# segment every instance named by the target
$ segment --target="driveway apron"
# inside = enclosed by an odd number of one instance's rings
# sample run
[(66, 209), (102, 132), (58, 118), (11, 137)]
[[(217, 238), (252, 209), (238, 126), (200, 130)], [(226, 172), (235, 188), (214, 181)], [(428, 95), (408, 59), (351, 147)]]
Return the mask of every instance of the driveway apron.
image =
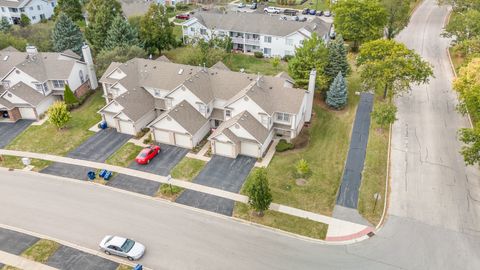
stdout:
[(28, 127), (34, 121), (28, 120), (20, 120), (14, 123), (0, 123), (0, 148), (3, 148), (8, 145), (11, 141)]
[[(67, 155), (67, 157), (92, 161), (99, 162), (103, 162), (123, 145), (131, 138), (131, 135), (124, 134), (116, 132), (113, 128), (100, 131), (88, 139), (82, 144)], [(40, 172), (44, 173), (82, 180), (88, 179), (86, 175), (89, 170), (95, 170), (85, 167), (59, 163), (54, 163)]]
[[(160, 144), (161, 150), (156, 157), (151, 160), (149, 164), (144, 165), (140, 165), (133, 161), (129, 167), (129, 168), (145, 172), (157, 174), (163, 176), (167, 176), (176, 164), (180, 162), (189, 150), (187, 149), (174, 146)], [(121, 174), (119, 174), (109, 181), (107, 185), (118, 188), (146, 195), (153, 196), (156, 194), (160, 186), (160, 183), (153, 181)]]
[[(205, 168), (200, 173), (193, 181), (195, 183), (228, 191), (238, 193), (241, 189), (243, 184), (254, 165), (257, 159), (244, 156), (239, 156), (235, 159), (218, 156), (214, 156), (207, 164)], [(233, 214), (234, 201), (212, 195), (190, 190), (186, 190), (177, 198), (176, 202), (225, 215), (230, 216)]]

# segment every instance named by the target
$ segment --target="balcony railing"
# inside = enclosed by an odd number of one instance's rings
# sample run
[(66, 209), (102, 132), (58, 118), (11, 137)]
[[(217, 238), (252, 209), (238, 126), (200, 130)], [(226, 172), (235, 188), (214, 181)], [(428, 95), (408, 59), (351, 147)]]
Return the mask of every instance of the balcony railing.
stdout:
[(231, 38), (233, 43), (246, 44), (259, 45), (260, 43), (260, 39), (245, 39), (241, 37), (233, 37)]

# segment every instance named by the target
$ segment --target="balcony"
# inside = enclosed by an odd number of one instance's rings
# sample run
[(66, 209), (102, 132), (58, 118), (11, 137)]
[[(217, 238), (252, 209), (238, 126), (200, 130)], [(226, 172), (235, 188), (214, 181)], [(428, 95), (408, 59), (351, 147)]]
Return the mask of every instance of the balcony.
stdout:
[(231, 37), (233, 43), (242, 44), (259, 45), (260, 45), (260, 39), (245, 39), (242, 37)]

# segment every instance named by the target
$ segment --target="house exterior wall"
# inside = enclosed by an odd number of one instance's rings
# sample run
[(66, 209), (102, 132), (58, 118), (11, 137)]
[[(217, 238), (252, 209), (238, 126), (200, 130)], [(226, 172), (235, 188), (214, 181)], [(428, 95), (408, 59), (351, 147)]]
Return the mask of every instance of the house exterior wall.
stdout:
[[(251, 114), (261, 123), (261, 118), (260, 114), (266, 114), (268, 115), (264, 110), (251, 99), (247, 97), (248, 100), (245, 99), (245, 97), (243, 97), (226, 106), (231, 109), (231, 117), (233, 117), (238, 114), (246, 110), (247, 111)], [(226, 118), (227, 121), (230, 118)]]
[(31, 76), (17, 68), (16, 68), (6, 76), (2, 81), (9, 81), (9, 83), (10, 87), (11, 87), (20, 82), (22, 82), (31, 87), (34, 89), (36, 89), (35, 83), (43, 83)]
[(206, 136), (210, 129), (210, 123), (207, 121), (205, 125), (195, 134), (193, 135), (192, 140), (193, 146), (199, 145), (197, 144)]
[(19, 109), (20, 108), (13, 108), (12, 110), (8, 111), (10, 120), (13, 120), (11, 121), (15, 122), (21, 119), (21, 115)]
[(240, 125), (238, 124), (236, 124), (229, 128), (229, 130), (233, 133), (237, 136), (237, 137), (251, 140), (255, 140), (255, 138), (247, 131)]
[(41, 21), (41, 15), (43, 15), (45, 19), (49, 19), (53, 15), (55, 3), (55, 1), (31, 0), (33, 1), (29, 1), (27, 5), (21, 9), (19, 7), (17, 10), (9, 8), (4, 6), (0, 6), (0, 17), (6, 17), (8, 21), (12, 24), (14, 23), (14, 18), (20, 18), (21, 14), (23, 13), (29, 17), (32, 24), (37, 23)]
[(187, 131), (177, 122), (173, 119), (171, 117), (170, 120), (166, 119), (170, 116), (165, 116), (165, 117), (153, 125), (154, 128), (157, 128), (163, 130), (171, 131), (184, 134), (185, 133), (187, 133)]
[(36, 106), (36, 111), (38, 116), (39, 116), (45, 113), (48, 109), (58, 98), (59, 97), (51, 95), (46, 98), (40, 103)]
[(273, 129), (271, 129), (269, 134), (267, 138), (263, 143), (261, 147), (261, 155), (263, 156), (269, 145), (273, 138), (274, 134), (274, 133)]
[[(74, 91), (87, 81), (88, 72), (86, 64), (77, 62), (74, 65), (68, 78), (68, 84), (72, 90), (73, 91)], [(80, 71), (82, 72), (83, 76), (83, 83), (81, 80), (80, 75)], [(50, 79), (54, 79), (56, 78), (52, 78)]]
[(141, 131), (142, 128), (144, 128), (151, 122), (156, 118), (156, 114), (155, 110), (153, 110), (149, 112), (137, 121), (134, 123), (135, 129), (137, 133)]
[(91, 90), (90, 88), (89, 81), (85, 81), (82, 85), (80, 85), (77, 89), (73, 90), (76, 97), (81, 97), (85, 95), (85, 94)]
[[(196, 103), (200, 103), (204, 104), (202, 101), (187, 88), (183, 86), (181, 86), (168, 95), (168, 97), (172, 99), (172, 107), (173, 107), (185, 100), (191, 104), (194, 108), (198, 110), (198, 104)], [(171, 108), (166, 108), (169, 109)]]
[(29, 104), (26, 101), (11, 93), (7, 91), (7, 93), (3, 95), (3, 99), (4, 98), (11, 103), (18, 104)]

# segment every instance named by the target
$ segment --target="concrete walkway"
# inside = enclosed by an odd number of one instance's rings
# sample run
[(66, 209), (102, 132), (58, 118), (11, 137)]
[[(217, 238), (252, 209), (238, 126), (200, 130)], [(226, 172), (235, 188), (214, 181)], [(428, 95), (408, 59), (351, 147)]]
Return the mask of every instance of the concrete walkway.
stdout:
[[(99, 169), (106, 169), (115, 172), (131, 176), (138, 177), (166, 184), (170, 184), (187, 189), (209, 194), (243, 203), (248, 203), (248, 197), (243, 195), (186, 181), (174, 179), (167, 180), (167, 177), (122, 167), (96, 162), (46, 154), (0, 149), (0, 155), (17, 156), (45, 160)], [(374, 229), (367, 226), (354, 223), (314, 213), (291, 207), (278, 204), (272, 203), (269, 209), (279, 212), (324, 223), (329, 225), (329, 232), (326, 237), (337, 237), (356, 234), (360, 232), (372, 231)]]
[(58, 269), (27, 259), (20, 256), (9, 253), (2, 251), (0, 251), (0, 263), (22, 269), (35, 270), (53, 270)]

